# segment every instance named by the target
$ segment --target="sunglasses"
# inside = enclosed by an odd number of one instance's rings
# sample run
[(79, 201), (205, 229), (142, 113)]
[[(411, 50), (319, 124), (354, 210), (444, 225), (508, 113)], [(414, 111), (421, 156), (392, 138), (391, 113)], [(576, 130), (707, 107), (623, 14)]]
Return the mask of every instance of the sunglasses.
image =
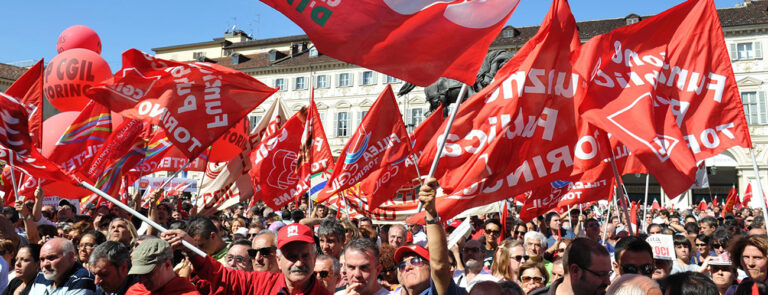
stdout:
[(519, 235), (524, 235), (528, 232), (524, 231), (517, 231), (516, 233)]
[(525, 283), (532, 281), (535, 283), (543, 283), (544, 279), (543, 277), (536, 277), (526, 276), (522, 276), (521, 279), (522, 282)]
[(491, 235), (499, 235), (501, 232), (498, 230), (485, 230), (485, 233)]
[(329, 271), (321, 271), (316, 273), (321, 279), (325, 279), (329, 277), (330, 273)]
[(415, 267), (420, 267), (426, 264), (426, 260), (420, 257), (414, 257), (409, 260), (404, 261), (402, 262), (398, 265), (398, 269), (402, 272), (404, 271), (408, 263)]
[(696, 243), (695, 246), (698, 247), (704, 247), (708, 245), (705, 243)]
[(633, 265), (631, 264), (621, 265), (622, 273), (625, 274), (637, 274), (650, 275), (654, 272), (655, 268), (652, 264), (646, 264), (639, 266)]
[(724, 248), (724, 245), (722, 244), (716, 243), (712, 243), (712, 247), (713, 249)]
[(516, 256), (511, 257), (515, 260), (519, 262), (523, 261), (527, 261), (529, 258), (529, 256), (527, 255), (520, 255)]
[(264, 247), (266, 248), (253, 249), (249, 249), (248, 252), (249, 256), (254, 257), (258, 256), (257, 255), (257, 254), (261, 254), (261, 256), (269, 256), (275, 253), (276, 248), (274, 247)]

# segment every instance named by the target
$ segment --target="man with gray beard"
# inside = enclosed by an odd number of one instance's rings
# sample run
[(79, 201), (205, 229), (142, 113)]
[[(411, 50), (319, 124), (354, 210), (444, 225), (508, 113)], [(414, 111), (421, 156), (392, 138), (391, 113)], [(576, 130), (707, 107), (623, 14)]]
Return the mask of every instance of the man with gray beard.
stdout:
[(454, 282), (460, 287), (465, 289), (469, 292), (471, 290), (475, 283), (482, 281), (493, 281), (497, 283), (498, 279), (489, 273), (483, 270), (485, 254), (483, 250), (483, 244), (476, 240), (469, 240), (464, 244), (462, 256), (462, 261), (464, 266), (464, 270), (455, 270), (453, 274)]
[(86, 269), (81, 264), (76, 262), (74, 246), (71, 241), (61, 238), (54, 238), (45, 243), (41, 249), (40, 254), (40, 263), (41, 271), (35, 279), (29, 294), (56, 294), (79, 295), (92, 295), (95, 291), (94, 276)]

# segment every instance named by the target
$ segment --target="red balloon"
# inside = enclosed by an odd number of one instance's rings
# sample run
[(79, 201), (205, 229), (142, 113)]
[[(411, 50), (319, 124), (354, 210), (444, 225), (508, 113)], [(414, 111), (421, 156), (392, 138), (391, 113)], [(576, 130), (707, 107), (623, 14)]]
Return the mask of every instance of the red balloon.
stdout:
[(222, 162), (231, 160), (243, 151), (247, 145), (248, 139), (248, 134), (247, 129), (249, 124), (246, 123), (247, 117), (236, 124), (212, 144), (209, 156), (209, 162)]
[(70, 111), (68, 112), (63, 112), (52, 116), (43, 122), (42, 147), (42, 154), (46, 157), (50, 157), (57, 142), (65, 131), (74, 121), (80, 113), (76, 111)]
[(100, 39), (96, 32), (87, 26), (79, 25), (74, 25), (64, 30), (59, 36), (57, 42), (57, 52), (60, 53), (70, 49), (79, 48), (87, 49), (99, 54), (101, 53), (102, 47)]
[(45, 71), (44, 78), (45, 82), (44, 91), (50, 103), (60, 111), (81, 111), (90, 100), (85, 94), (85, 91), (93, 85), (97, 84), (112, 78), (111, 69), (105, 60), (100, 56), (94, 52), (89, 50), (76, 48), (65, 51), (53, 58), (48, 65)]

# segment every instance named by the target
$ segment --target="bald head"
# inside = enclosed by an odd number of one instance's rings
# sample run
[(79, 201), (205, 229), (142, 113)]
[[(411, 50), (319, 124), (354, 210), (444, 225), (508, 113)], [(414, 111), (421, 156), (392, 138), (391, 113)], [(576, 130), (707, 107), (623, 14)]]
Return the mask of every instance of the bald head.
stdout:
[(75, 251), (74, 246), (71, 241), (61, 238), (53, 238), (44, 244), (40, 252), (40, 266), (45, 278), (51, 280), (61, 283), (67, 279), (67, 275), (73, 266), (75, 261)]

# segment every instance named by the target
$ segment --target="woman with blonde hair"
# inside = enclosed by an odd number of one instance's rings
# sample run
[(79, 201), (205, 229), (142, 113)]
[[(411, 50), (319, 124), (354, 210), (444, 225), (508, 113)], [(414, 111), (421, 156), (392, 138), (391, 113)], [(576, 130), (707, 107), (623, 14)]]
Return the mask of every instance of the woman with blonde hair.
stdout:
[(518, 282), (518, 271), (521, 265), (527, 261), (528, 257), (525, 253), (522, 242), (518, 240), (505, 240), (500, 244), (495, 257), (494, 256), (495, 261), (492, 265), (492, 275), (501, 280)]
[(343, 220), (342, 221), (342, 227), (344, 228), (345, 232), (345, 244), (353, 240), (361, 237), (361, 235), (359, 230), (349, 219), (345, 219)]

